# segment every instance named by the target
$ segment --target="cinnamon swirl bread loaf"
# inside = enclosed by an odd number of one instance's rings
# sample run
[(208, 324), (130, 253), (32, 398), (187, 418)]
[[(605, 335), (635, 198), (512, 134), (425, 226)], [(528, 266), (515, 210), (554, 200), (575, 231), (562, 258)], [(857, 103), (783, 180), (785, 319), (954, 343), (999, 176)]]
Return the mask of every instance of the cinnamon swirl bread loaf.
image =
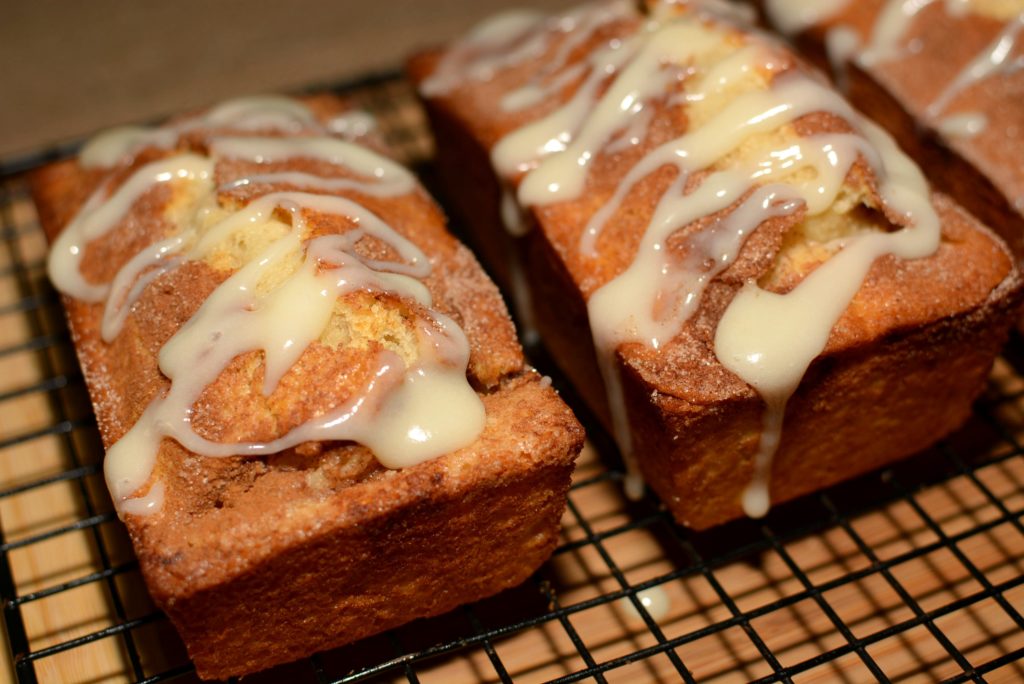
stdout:
[(156, 129), (123, 129), (98, 137), (78, 157), (38, 170), (32, 183), (43, 226), (52, 241), (49, 275), (63, 295), (72, 333), (107, 450), (105, 472), (115, 505), (129, 530), (150, 593), (178, 628), (202, 678), (220, 678), (247, 673), (347, 642), (496, 593), (525, 579), (552, 551), (582, 430), (569, 410), (525, 362), (500, 296), (470, 253), (445, 231), (443, 216), (407, 170), (359, 142), (330, 133), (362, 128), (331, 99), (252, 98), (230, 102)]
[(641, 475), (683, 524), (703, 529), (744, 515), (763, 516), (771, 503), (788, 500), (926, 448), (965, 420), (1021, 299), (1021, 279), (1004, 244), (946, 196), (932, 192), (921, 173), (884, 132), (864, 118), (781, 43), (747, 27), (725, 3), (651, 2), (642, 10), (636, 2), (594, 2), (553, 18), (523, 11), (496, 16), (450, 47), (415, 56), (408, 68), (430, 113), (447, 192), (484, 244), (516, 245), (521, 261), (494, 267), (531, 299), (534, 321), (546, 345), (620, 444), (635, 495)]

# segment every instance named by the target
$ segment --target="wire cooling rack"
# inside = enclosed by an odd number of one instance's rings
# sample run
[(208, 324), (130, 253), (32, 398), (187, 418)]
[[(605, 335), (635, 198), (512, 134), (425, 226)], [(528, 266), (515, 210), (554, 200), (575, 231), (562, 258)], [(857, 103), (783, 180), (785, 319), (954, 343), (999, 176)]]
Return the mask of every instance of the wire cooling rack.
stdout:
[[(1015, 362), (1024, 345), (1016, 340), (998, 363), (968, 425), (928, 452), (896, 466), (776, 509), (764, 521), (742, 521), (699, 535), (678, 527), (653, 497), (630, 503), (620, 493), (621, 468), (613, 447), (566, 386), (562, 391), (590, 427), (591, 440), (576, 472), (558, 548), (551, 560), (525, 584), (494, 598), (251, 678), (246, 682), (466, 682), (883, 681), (1018, 682), (1024, 680), (1024, 381)], [(9, 678), (21, 682), (196, 681), (196, 675), (172, 627), (147, 597), (131, 548), (103, 487), (99, 438), (58, 300), (45, 278), (45, 244), (22, 176), (9, 171), (0, 178), (0, 573)], [(431, 142), (407, 84), (392, 76), (348, 85), (340, 90), (380, 117), (382, 133), (412, 162), (429, 172)], [(541, 348), (531, 354), (540, 369), (559, 377)]]

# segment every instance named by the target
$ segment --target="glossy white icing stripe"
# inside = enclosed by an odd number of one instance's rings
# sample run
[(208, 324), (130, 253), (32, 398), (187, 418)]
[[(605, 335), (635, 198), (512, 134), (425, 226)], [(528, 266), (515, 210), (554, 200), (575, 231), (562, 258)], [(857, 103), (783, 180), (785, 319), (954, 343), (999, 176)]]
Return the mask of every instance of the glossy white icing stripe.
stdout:
[(555, 95), (586, 72), (586, 65), (581, 64), (566, 66), (570, 56), (593, 36), (595, 32), (612, 23), (635, 15), (634, 8), (627, 2), (612, 2), (589, 11), (582, 7), (551, 22), (563, 36), (554, 55), (543, 63), (538, 71), (521, 87), (508, 93), (502, 98), (501, 107), (507, 111), (516, 111), (539, 103)]
[(121, 220), (138, 200), (156, 184), (173, 182), (194, 181), (212, 189), (212, 161), (191, 153), (154, 161), (142, 167), (108, 197), (109, 188), (103, 184), (93, 193), (75, 217), (59, 235), (52, 246), (48, 260), (48, 276), (57, 289), (78, 299), (90, 302), (102, 302), (108, 295), (111, 285), (104, 283), (89, 283), (81, 273), (81, 261), (88, 243), (105, 235)]
[(964, 138), (969, 138), (978, 134), (988, 126), (988, 119), (986, 115), (980, 112), (964, 112), (941, 117), (936, 124), (936, 129), (944, 136), (951, 138), (959, 137)]
[[(497, 143), (491, 151), (492, 162), (501, 175), (510, 177), (517, 173), (527, 172), (543, 158), (565, 151), (577, 135), (578, 127), (586, 120), (590, 109), (594, 107), (598, 90), (609, 76), (632, 57), (638, 44), (635, 39), (611, 45), (596, 51), (591, 72), (567, 103), (544, 117), (513, 131)], [(559, 182), (552, 181), (555, 185), (554, 189), (544, 188), (540, 189), (558, 192)]]
[[(663, 67), (664, 63), (679, 64), (686, 59), (699, 59), (701, 54), (717, 47), (720, 41), (700, 29), (699, 25), (669, 23), (648, 35), (646, 31), (622, 41), (620, 49), (607, 51), (608, 61), (599, 59), (592, 73), (598, 77), (594, 89), (607, 79), (613, 68), (617, 70), (625, 59), (630, 60), (600, 98), (595, 98), (589, 89), (581, 88), (574, 100), (583, 100), (575, 107), (563, 108), (560, 112), (574, 121), (564, 129), (568, 132), (566, 143), (561, 149), (546, 142), (539, 164), (522, 179), (519, 189), (519, 199), (525, 204), (538, 205), (576, 197), (581, 193), (588, 168), (596, 153), (615, 133), (625, 127), (625, 120), (639, 113), (653, 97), (665, 94), (668, 84), (676, 80), (674, 71)], [(526, 153), (528, 148), (519, 139), (521, 132), (517, 131), (503, 139), (495, 149), (497, 155), (503, 149), (513, 148)], [(552, 140), (565, 134), (545, 128), (547, 121), (534, 124), (542, 136)]]
[[(903, 39), (913, 20), (923, 9), (940, 0), (887, 0), (875, 18), (868, 41), (864, 49), (857, 57), (859, 62), (867, 66), (899, 58), (911, 47), (903, 44)], [(954, 16), (962, 16), (972, 9), (972, 0), (941, 0), (945, 11)]]
[(148, 145), (168, 150), (177, 140), (177, 133), (173, 131), (136, 126), (125, 126), (107, 130), (98, 134), (89, 140), (81, 149), (78, 160), (79, 164), (85, 168), (112, 167), (130, 156), (132, 152)]
[[(112, 129), (97, 135), (84, 146), (79, 156), (79, 164), (85, 168), (106, 168), (128, 160), (143, 147), (172, 148), (182, 134), (199, 129), (228, 128), (238, 131), (272, 131), (282, 133), (296, 133), (302, 131), (324, 131), (325, 127), (320, 124), (309, 108), (292, 98), (270, 95), (237, 98), (224, 102), (200, 115), (183, 119), (171, 125), (155, 128), (131, 126)], [(329, 122), (339, 129), (332, 131), (350, 137), (357, 137), (365, 132), (365, 116), (363, 126), (359, 126), (358, 112), (350, 112)]]
[(291, 98), (274, 95), (257, 95), (228, 100), (210, 109), (200, 116), (189, 119), (176, 128), (179, 132), (199, 128), (229, 127), (233, 129), (251, 131), (274, 131), (284, 133), (295, 133), (308, 128), (318, 129), (320, 125), (308, 107)]
[(561, 41), (558, 50), (521, 89), (508, 94), (508, 99), (501, 104), (511, 111), (534, 104), (558, 88), (548, 81), (548, 77), (562, 70), (570, 53), (589, 39), (593, 32), (614, 21), (637, 14), (635, 3), (629, 0), (612, 0), (604, 3), (585, 5), (551, 17), (529, 10), (514, 10), (498, 14), (480, 24), (446, 53), (433, 72), (420, 86), (420, 92), (427, 97), (442, 96), (451, 92), (467, 81), (488, 81), (499, 71), (539, 57), (548, 50), (552, 41)]
[(133, 306), (147, 286), (155, 279), (180, 265), (181, 261), (179, 253), (186, 239), (181, 235), (175, 235), (149, 246), (138, 253), (120, 269), (111, 283), (109, 294), (106, 299), (101, 327), (101, 337), (106, 342), (112, 342), (120, 332), (127, 317)]
[(864, 48), (857, 56), (857, 60), (862, 64), (869, 66), (878, 63), (898, 58), (905, 48), (901, 45), (901, 41), (915, 16), (925, 7), (931, 4), (936, 0), (887, 0), (878, 14)]
[(373, 116), (366, 112), (358, 110), (353, 110), (341, 114), (329, 120), (326, 125), (326, 130), (334, 135), (338, 135), (350, 140), (363, 137), (376, 130), (377, 123)]
[(546, 83), (540, 84), (532, 81), (523, 86), (504, 95), (501, 100), (501, 107), (506, 111), (513, 112), (522, 110), (542, 103), (548, 98), (556, 95), (571, 84), (584, 76), (586, 69), (585, 64), (576, 64), (564, 69), (563, 71)]
[[(397, 195), (409, 193), (415, 188), (415, 181), (411, 173), (398, 164), (361, 146), (335, 138), (323, 137), (298, 137), (280, 138), (258, 137), (245, 138), (233, 137), (218, 137), (210, 143), (210, 151), (214, 157), (237, 159), (263, 164), (268, 164), (295, 159), (312, 159), (342, 167), (366, 179), (360, 184), (349, 181), (353, 189), (358, 188), (365, 192), (380, 195)], [(324, 178), (322, 182), (337, 180)]]
[[(279, 172), (247, 176), (227, 184), (227, 189), (255, 184), (286, 184), (328, 192), (354, 191), (375, 196), (394, 196), (411, 192), (416, 185), (412, 175), (401, 166), (357, 145), (336, 139), (319, 137), (299, 138), (219, 138), (210, 143), (210, 149), (215, 156), (242, 159), (258, 163), (272, 163), (300, 157), (324, 161), (372, 179), (328, 178), (302, 172)], [(129, 311), (148, 283), (179, 264), (182, 258), (177, 254), (187, 240), (184, 235), (176, 235), (148, 247), (125, 264), (111, 283), (112, 293), (107, 297), (102, 327), (102, 338), (109, 343), (118, 334)], [(145, 184), (153, 171), (148, 166), (135, 174), (125, 185)], [(217, 230), (210, 235), (219, 235)]]
[(825, 36), (825, 45), (827, 57), (838, 87), (845, 91), (849, 87), (847, 66), (850, 60), (854, 58), (861, 47), (861, 39), (855, 30), (845, 25), (838, 25), (828, 31)]
[(461, 40), (458, 46), (442, 59), (432, 74), (420, 86), (420, 92), (425, 96), (431, 97), (443, 95), (455, 89), (465, 80), (486, 81), (507, 65), (538, 56), (545, 46), (541, 39), (524, 40), (545, 19), (541, 13), (530, 10), (512, 10), (492, 16), (480, 24)]

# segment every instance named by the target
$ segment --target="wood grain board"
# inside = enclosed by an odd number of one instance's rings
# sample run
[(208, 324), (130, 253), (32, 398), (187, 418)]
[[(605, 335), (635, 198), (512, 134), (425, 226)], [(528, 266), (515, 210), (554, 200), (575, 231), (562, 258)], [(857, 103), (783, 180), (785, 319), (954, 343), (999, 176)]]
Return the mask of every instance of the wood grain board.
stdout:
[[(435, 648), (436, 657), (416, 658), (382, 671), (373, 681), (467, 682), (511, 680), (530, 684), (579, 674), (579, 681), (675, 682), (683, 665), (697, 681), (734, 682), (789, 675), (796, 682), (873, 682), (880, 673), (894, 681), (929, 682), (949, 678), (993, 682), (1024, 682), (1024, 454), (1024, 380), (1013, 363), (1001, 359), (969, 425), (932, 451), (888, 471), (778, 509), (764, 522), (744, 521), (696, 536), (671, 524), (653, 496), (634, 504), (623, 499), (615, 457), (590, 444), (580, 461), (558, 551), (533, 580), (492, 600), (245, 681), (330, 681), (399, 656)], [(13, 583), (5, 592), (5, 625), (22, 624), (24, 633), (6, 635), (16, 652), (0, 659), (0, 677), (14, 682), (16, 662), (29, 658), (38, 682), (123, 682), (176, 673), (175, 681), (194, 681), (185, 653), (166, 619), (154, 612), (103, 486), (97, 433), (56, 298), (44, 279), (45, 244), (22, 177), (3, 179), (0, 213), (0, 547)], [(406, 130), (410, 158), (430, 154), (418, 111), (384, 111), (386, 126)], [(365, 95), (369, 107), (383, 96)]]

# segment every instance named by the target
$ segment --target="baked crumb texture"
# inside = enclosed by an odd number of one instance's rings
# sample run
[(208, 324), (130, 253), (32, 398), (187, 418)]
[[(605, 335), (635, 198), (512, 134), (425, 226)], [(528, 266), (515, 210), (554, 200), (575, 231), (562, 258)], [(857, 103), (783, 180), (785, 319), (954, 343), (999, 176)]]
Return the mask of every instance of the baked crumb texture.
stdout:
[[(482, 419), (466, 444), (408, 467), (385, 468), (361, 439), (313, 439), (249, 456), (208, 456), (165, 435), (140, 486), (120, 492), (118, 476), (106, 470), (151, 595), (177, 627), (202, 678), (217, 679), (249, 673), (341, 645), (499, 592), (525, 580), (553, 550), (575, 457), (582, 446), (583, 432), (569, 409), (525, 362), (504, 303), (472, 255), (446, 231), (442, 214), (408, 173), (366, 149), (384, 150), (372, 134), (327, 150), (319, 141), (364, 122), (334, 98), (311, 98), (301, 103), (256, 98), (176, 120), (162, 129), (116, 134), (86, 148), (81, 159), (55, 163), (34, 173), (32, 187), (43, 227), (52, 243), (95, 194), (109, 198), (148, 165), (193, 155), (210, 165), (202, 185), (187, 179), (153, 182), (105, 231), (87, 242), (77, 266), (86, 285), (108, 284), (145, 247), (180, 235), (186, 243), (169, 269), (152, 262), (132, 282), (150, 282), (123, 295), (128, 314), (107, 341), (102, 338), (105, 303), (64, 295), (70, 327), (107, 449), (115, 448), (155, 403), (201, 367), (202, 356), (171, 381), (161, 352), (212, 296), (301, 226), (295, 249), (276, 256), (251, 284), (258, 310), (307, 267), (309, 277), (341, 264), (303, 261), (318, 238), (368, 231), (343, 257), (361, 263), (357, 276), (412, 267), (406, 257), (419, 250), (418, 276), (345, 289), (323, 312), (326, 322), (292, 364), (268, 371), (270, 354), (255, 346), (229, 359), (191, 405), (189, 432), (215, 445), (267, 444), (361, 398), (384, 358), (397, 368), (417, 368), (433, 348), (423, 340), (438, 340), (441, 370), (456, 367), (446, 343), (465, 337), (464, 383)], [(300, 193), (229, 231), (217, 228), (235, 212), (251, 210), (274, 193)], [(443, 394), (431, 398), (444, 410), (458, 411)], [(370, 230), (378, 219), (398, 236)], [(337, 212), (339, 198), (359, 208)], [(351, 159), (371, 160), (372, 173)]]
[[(480, 252), (509, 291), (526, 291), (534, 325), (554, 357), (645, 480), (684, 525), (702, 530), (805, 494), (921, 451), (965, 421), (1021, 301), (1021, 279), (1004, 244), (945, 195), (929, 191), (919, 172), (876, 127), (862, 119), (787, 47), (722, 13), (719, 3), (651, 2), (644, 14), (628, 1), (589, 4), (557, 18), (515, 13), (496, 18), (449, 48), (417, 54), (407, 68), (426, 105), (438, 144), (438, 164), (450, 203), (473, 230)], [(722, 353), (722, 322), (736, 302), (753, 294), (775, 302), (799, 292), (848, 288), (853, 290), (825, 326), (821, 342), (787, 388), (740, 377)], [(624, 324), (612, 332), (595, 324), (594, 297), (642, 259), (659, 259), (666, 273), (689, 269), (681, 287), (632, 290), (639, 295), (619, 301)], [(881, 249), (855, 281), (843, 275), (821, 281), (817, 272), (836, 273), (837, 257), (867, 240), (899, 238), (934, 229), (933, 244), (917, 252)], [(757, 317), (753, 347), (773, 335), (798, 348), (821, 321), (817, 303), (785, 310), (785, 318)], [(736, 173), (747, 174), (740, 199), (691, 215), (681, 209), (671, 217), (665, 207), (693, 208), (707, 183), (720, 182), (725, 196)], [(764, 107), (744, 110), (740, 122), (758, 121), (794, 109), (775, 126), (729, 132), (722, 123), (757, 97)], [(652, 319), (658, 326), (684, 309), (679, 292), (694, 294), (674, 328), (653, 342), (636, 333)], [(733, 253), (714, 252), (704, 237), (725, 225), (738, 234)], [(689, 44), (673, 40), (644, 67), (637, 66), (669, 31), (688, 36)], [(506, 152), (529, 133), (533, 148), (509, 165)], [(582, 167), (552, 183), (548, 169)], [(653, 249), (666, 256), (651, 257), (651, 234), (671, 224)], [(750, 197), (765, 197), (760, 213), (751, 218)], [(893, 190), (909, 178), (917, 179), (905, 195)], [(725, 139), (721, 152), (691, 162)], [(850, 153), (844, 133), (864, 142)], [(919, 198), (913, 212), (905, 207), (908, 196)], [(779, 198), (758, 195), (777, 185)]]

